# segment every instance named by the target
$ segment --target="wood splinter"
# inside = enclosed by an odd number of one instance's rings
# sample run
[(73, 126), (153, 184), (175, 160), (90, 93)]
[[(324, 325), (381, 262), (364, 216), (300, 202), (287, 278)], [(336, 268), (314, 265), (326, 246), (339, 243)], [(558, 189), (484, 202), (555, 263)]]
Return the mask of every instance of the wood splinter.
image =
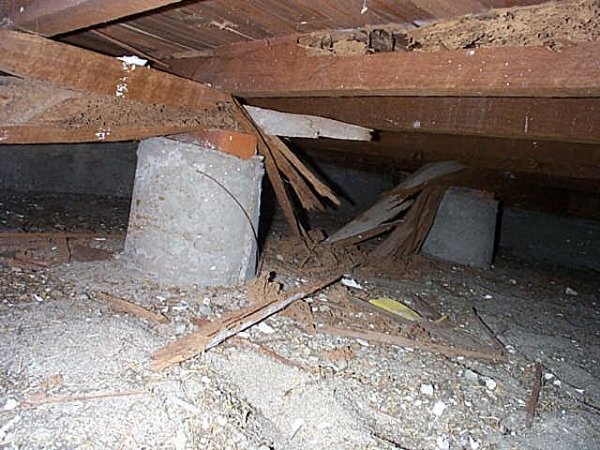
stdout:
[(527, 428), (531, 428), (535, 414), (539, 400), (539, 397), (541, 389), (543, 373), (543, 370), (541, 362), (537, 361), (535, 363), (535, 376), (531, 392), (531, 395), (527, 405), (525, 424)]
[(114, 296), (104, 292), (96, 292), (95, 295), (99, 298), (110, 303), (115, 310), (131, 314), (142, 318), (154, 323), (165, 324), (170, 322), (169, 318), (162, 314), (153, 312), (148, 309), (123, 299)]
[(154, 352), (150, 366), (151, 370), (160, 370), (191, 358), (218, 345), (222, 342), (282, 310), (294, 302), (302, 299), (334, 283), (342, 277), (341, 272), (312, 284), (298, 288), (278, 296), (274, 299), (268, 299), (262, 303), (251, 305), (223, 316), (220, 320), (208, 324), (193, 332), (188, 334), (161, 348)]

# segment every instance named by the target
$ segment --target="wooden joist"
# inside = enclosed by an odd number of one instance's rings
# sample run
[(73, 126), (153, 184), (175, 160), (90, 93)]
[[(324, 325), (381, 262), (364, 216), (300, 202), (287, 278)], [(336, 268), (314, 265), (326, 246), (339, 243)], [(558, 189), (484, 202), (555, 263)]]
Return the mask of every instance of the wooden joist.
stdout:
[(295, 146), (315, 157), (330, 152), (340, 158), (360, 159), (363, 164), (374, 164), (376, 160), (386, 165), (394, 163), (402, 167), (416, 169), (426, 162), (449, 160), (456, 160), (472, 167), (514, 172), (524, 174), (534, 174), (577, 179), (600, 180), (600, 151), (598, 145), (589, 144), (513, 139), (503, 139), (481, 136), (413, 133), (401, 133), (381, 132), (377, 142), (356, 142), (329, 140), (295, 140)]
[(246, 47), (249, 51), (229, 54), (217, 53), (211, 57), (201, 57), (169, 62), (172, 70), (242, 97), (363, 96), (489, 96), (514, 97), (587, 97), (600, 96), (600, 46), (596, 43), (584, 43), (564, 47), (559, 52), (544, 46), (466, 49), (437, 52), (400, 52), (345, 56), (314, 56), (294, 43), (275, 45), (257, 43)]
[(148, 68), (125, 63), (117, 59), (37, 36), (9, 30), (0, 30), (0, 71), (24, 78), (49, 82), (57, 86), (95, 94), (128, 99), (145, 103), (165, 105), (181, 109), (214, 109), (231, 101), (230, 96), (200, 83), (185, 79)]
[(19, 1), (4, 1), (0, 3), (0, 18), (16, 28), (47, 36), (52, 36), (69, 32), (112, 21), (121, 18), (145, 12), (171, 4), (177, 3), (182, 0), (104, 0), (100, 3), (96, 0), (21, 0)]
[(349, 98), (257, 98), (249, 100), (252, 105), (293, 113), (317, 115), (380, 130), (462, 135), (478, 135), (535, 140), (548, 140), (587, 143), (600, 143), (600, 98), (511, 98), (489, 97), (353, 97)]
[(150, 137), (201, 130), (227, 125), (230, 121), (224, 112), (214, 111), (189, 112), (157, 105), (150, 105), (114, 97), (94, 95), (55, 87), (46, 83), (24, 80), (12, 77), (0, 77), (0, 144), (70, 143), (82, 142), (138, 140)]

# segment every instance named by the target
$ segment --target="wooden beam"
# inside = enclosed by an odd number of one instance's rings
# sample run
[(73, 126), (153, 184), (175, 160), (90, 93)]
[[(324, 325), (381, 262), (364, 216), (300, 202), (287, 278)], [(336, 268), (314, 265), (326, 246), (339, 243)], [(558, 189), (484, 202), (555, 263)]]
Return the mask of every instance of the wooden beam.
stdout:
[(148, 103), (165, 105), (183, 109), (215, 109), (231, 100), (230, 96), (200, 83), (185, 79), (149, 68), (127, 64), (115, 58), (109, 57), (37, 36), (9, 30), (0, 30), (0, 71), (24, 78), (49, 82), (61, 87), (102, 95)]
[(213, 57), (200, 57), (170, 62), (169, 67), (176, 73), (184, 74), (241, 97), (360, 96), (492, 96), (515, 97), (587, 97), (600, 96), (600, 43), (584, 43), (564, 47), (559, 52), (543, 46), (450, 50), (441, 52), (400, 52), (345, 56), (323, 56), (311, 55), (309, 50), (293, 43), (271, 45), (267, 42), (247, 44), (247, 52), (230, 53), (218, 52)]
[(419, 167), (425, 162), (449, 160), (456, 160), (473, 167), (528, 174), (534, 174), (585, 180), (600, 180), (600, 145), (543, 141), (534, 141), (473, 136), (442, 135), (417, 133), (402, 133), (382, 132), (377, 142), (359, 142), (328, 140), (294, 139), (294, 143), (297, 148), (317, 154), (327, 151), (338, 152), (343, 159), (346, 155), (351, 158), (366, 158), (365, 164), (371, 159), (381, 157), (388, 165), (394, 161), (406, 167)]
[(20, 1), (3, 1), (0, 7), (0, 18), (9, 23), (13, 27), (47, 36), (53, 36), (109, 22), (121, 18), (145, 12), (182, 1), (180, 0), (104, 0), (100, 2), (95, 0), (22, 0)]
[(470, 97), (355, 97), (351, 98), (255, 98), (248, 101), (252, 105), (291, 113), (316, 115), (386, 131), (406, 131), (424, 133), (482, 135), (509, 138), (589, 143), (600, 143), (600, 98), (532, 98)]
[(155, 136), (196, 131), (219, 127), (226, 128), (231, 126), (231, 121), (226, 112), (197, 112), (183, 111), (158, 105), (150, 105), (119, 98), (89, 94), (55, 87), (46, 83), (29, 81), (11, 77), (0, 77), (0, 144), (65, 143), (84, 142), (137, 140)]

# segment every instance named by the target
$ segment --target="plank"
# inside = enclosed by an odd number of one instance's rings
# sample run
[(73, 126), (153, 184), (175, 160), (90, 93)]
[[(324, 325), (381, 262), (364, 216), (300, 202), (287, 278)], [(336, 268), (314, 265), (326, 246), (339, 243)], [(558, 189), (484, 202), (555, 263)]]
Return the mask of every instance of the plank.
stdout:
[(335, 193), (308, 168), (277, 136), (273, 136), (267, 135), (266, 138), (268, 144), (276, 151), (281, 152), (286, 159), (307, 179), (319, 195), (328, 199), (337, 206), (341, 206), (341, 202)]
[(511, 172), (516, 174), (531, 174), (585, 180), (600, 180), (600, 147), (596, 144), (589, 144), (486, 137), (486, 136), (433, 134), (409, 132), (403, 133), (381, 132), (376, 142), (359, 142), (328, 140), (294, 140), (294, 146), (309, 153), (313, 158), (328, 154), (338, 158), (360, 161), (362, 165), (366, 164), (387, 166), (392, 163), (407, 168), (418, 168), (425, 162), (449, 160), (456, 160), (473, 167)]
[(304, 298), (336, 282), (343, 274), (337, 273), (331, 276), (322, 279), (312, 284), (306, 285), (285, 293), (272, 299), (266, 298), (262, 303), (254, 304), (228, 314), (217, 321), (208, 324), (191, 333), (186, 335), (167, 345), (153, 353), (150, 367), (154, 370), (161, 370), (174, 364), (190, 359), (196, 355), (212, 348), (229, 338), (280, 311), (296, 301)]
[[(0, 77), (0, 144), (19, 144), (101, 142), (140, 140), (150, 137), (203, 130), (207, 128), (232, 126), (231, 121), (225, 112), (216, 111), (202, 112), (183, 111), (162, 106), (144, 104), (117, 97), (99, 96), (55, 87), (46, 83), (24, 80), (13, 77)], [(217, 134), (221, 131), (215, 130), (212, 134)]]
[(91, 127), (69, 128), (61, 128), (54, 125), (6, 125), (0, 124), (0, 144), (37, 144), (60, 143), (107, 142), (114, 142), (138, 140), (159, 136), (172, 135), (172, 134), (198, 130), (198, 125), (191, 124), (187, 125), (175, 124), (148, 124), (119, 126), (106, 129)]
[(295, 213), (290, 199), (286, 191), (284, 183), (267, 140), (268, 136), (263, 132), (259, 126), (255, 124), (249, 114), (237, 100), (234, 100), (235, 108), (233, 113), (241, 127), (246, 131), (255, 132), (258, 139), (258, 150), (264, 159), (265, 169), (274, 191), (278, 202), (294, 236), (302, 239), (305, 232), (298, 220)]
[(339, 121), (313, 115), (287, 113), (251, 106), (244, 106), (254, 121), (268, 134), (285, 137), (316, 138), (323, 137), (342, 140), (365, 141), (370, 141), (372, 138), (371, 134), (373, 130), (361, 126), (349, 124)]
[(94, 25), (105, 23), (121, 18), (137, 14), (180, 2), (182, 0), (105, 0), (99, 5), (97, 0), (23, 0), (2, 2), (0, 9), (0, 18), (10, 23), (13, 27), (47, 36), (52, 36), (90, 27)]
[(323, 204), (316, 196), (304, 178), (300, 175), (295, 167), (278, 151), (272, 151), (273, 156), (278, 169), (288, 180), (303, 208), (308, 211), (315, 209), (322, 211), (326, 210)]
[(255, 98), (248, 100), (251, 105), (292, 113), (316, 115), (380, 130), (459, 135), (482, 135), (509, 138), (587, 143), (600, 143), (600, 98), (530, 98), (474, 97), (374, 97), (318, 98)]
[(0, 71), (24, 78), (49, 82), (61, 87), (91, 93), (153, 104), (159, 104), (184, 109), (214, 109), (231, 101), (230, 96), (200, 83), (185, 79), (149, 68), (127, 64), (117, 59), (50, 40), (42, 37), (9, 30), (0, 29)]
[(437, 52), (405, 52), (383, 53), (349, 56), (312, 56), (303, 48), (293, 43), (274, 45), (264, 42), (262, 46), (252, 45), (250, 52), (231, 55), (191, 58), (170, 63), (170, 69), (200, 81), (211, 83), (215, 87), (245, 98), (255, 97), (352, 96), (464, 96), (534, 97), (596, 97), (600, 95), (600, 45), (596, 43), (583, 43), (564, 47), (559, 52), (543, 46), (449, 50)]

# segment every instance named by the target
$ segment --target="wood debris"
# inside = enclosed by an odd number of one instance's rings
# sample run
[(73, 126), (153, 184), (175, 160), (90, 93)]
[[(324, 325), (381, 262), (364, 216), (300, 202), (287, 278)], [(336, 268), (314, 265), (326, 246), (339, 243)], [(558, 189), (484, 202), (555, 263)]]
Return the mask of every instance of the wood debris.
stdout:
[(425, 351), (449, 357), (455, 357), (459, 356), (488, 361), (501, 362), (506, 361), (506, 357), (498, 353), (481, 350), (472, 350), (460, 347), (453, 347), (417, 340), (410, 339), (395, 335), (386, 334), (381, 332), (368, 330), (343, 329), (328, 325), (324, 325), (318, 328), (319, 331), (344, 337), (382, 343), (407, 348), (419, 349)]
[[(244, 131), (256, 134), (258, 141), (258, 152), (264, 157), (266, 172), (275, 192), (278, 202), (282, 208), (286, 220), (290, 226), (294, 235), (305, 241), (310, 241), (308, 234), (299, 221), (294, 208), (292, 193), (296, 196), (300, 205), (307, 210), (324, 209), (324, 204), (321, 198), (326, 199), (338, 207), (341, 202), (333, 190), (307, 167), (287, 146), (280, 138), (264, 130), (253, 118), (245, 107), (235, 100), (237, 110), (233, 112), (240, 126)], [(286, 189), (286, 182), (290, 189)]]
[(537, 361), (535, 363), (535, 376), (534, 381), (532, 387), (530, 398), (527, 404), (527, 409), (525, 423), (526, 427), (529, 428), (532, 426), (533, 421), (539, 400), (539, 397), (541, 389), (543, 374), (543, 368), (541, 362)]
[[(240, 310), (231, 312), (220, 319), (184, 336), (154, 352), (150, 366), (154, 370), (161, 370), (172, 365), (186, 360), (217, 345), (240, 332), (254, 325), (285, 308), (294, 302), (303, 298), (336, 282), (342, 276), (341, 272), (309, 285), (300, 287), (291, 291), (269, 297), (258, 303), (250, 305)], [(271, 289), (267, 290), (272, 293)]]
[(154, 323), (165, 324), (170, 322), (169, 318), (162, 314), (153, 312), (148, 309), (128, 301), (104, 292), (96, 292), (95, 296), (111, 304), (112, 308), (118, 311), (128, 313), (139, 317)]
[(69, 263), (72, 259), (83, 260), (106, 259), (112, 254), (106, 251), (89, 247), (86, 242), (92, 239), (107, 239), (122, 238), (124, 234), (104, 234), (89, 232), (39, 232), (35, 233), (17, 232), (1, 232), (0, 237), (0, 263), (12, 267), (18, 267), (32, 269), (46, 268), (58, 264)]
[(422, 191), (436, 180), (453, 173), (463, 170), (467, 167), (455, 161), (445, 161), (426, 165), (410, 176), (406, 180), (386, 194), (374, 205), (358, 217), (347, 224), (327, 239), (327, 242), (332, 243), (366, 234), (372, 230), (381, 226), (387, 222), (395, 219), (399, 214), (412, 206), (412, 197)]
[(104, 399), (145, 395), (149, 393), (142, 391), (131, 391), (113, 392), (104, 392), (90, 393), (82, 395), (62, 395), (50, 396), (45, 393), (34, 394), (24, 401), (23, 405), (30, 407), (34, 407), (47, 404), (66, 403)]

